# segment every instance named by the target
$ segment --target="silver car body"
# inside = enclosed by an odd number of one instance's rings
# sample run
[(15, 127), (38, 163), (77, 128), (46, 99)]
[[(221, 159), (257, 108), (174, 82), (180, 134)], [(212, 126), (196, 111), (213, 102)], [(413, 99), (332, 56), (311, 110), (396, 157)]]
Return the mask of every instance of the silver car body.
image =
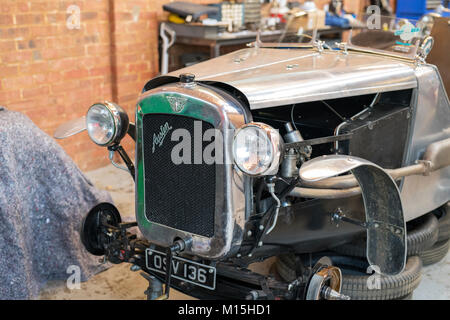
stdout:
[[(408, 89), (413, 89), (412, 113), (412, 121), (409, 140), (403, 165), (409, 165), (420, 159), (425, 149), (430, 143), (450, 137), (450, 103), (436, 66), (404, 59), (362, 52), (347, 52), (328, 50), (321, 52), (315, 49), (276, 49), (255, 47), (234, 52), (209, 61), (173, 72), (168, 76), (177, 76), (182, 73), (193, 73), (198, 81), (212, 81), (225, 83), (241, 91), (247, 97), (251, 110), (291, 104)], [(436, 208), (450, 200), (450, 166), (436, 171), (427, 176), (411, 176), (404, 178), (400, 187), (405, 217), (407, 222)]]

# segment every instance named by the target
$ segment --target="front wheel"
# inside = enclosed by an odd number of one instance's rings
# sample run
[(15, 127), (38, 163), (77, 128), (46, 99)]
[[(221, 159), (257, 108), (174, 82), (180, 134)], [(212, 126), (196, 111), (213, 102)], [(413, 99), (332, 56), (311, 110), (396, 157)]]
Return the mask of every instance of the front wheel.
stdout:
[(109, 203), (100, 203), (90, 210), (83, 220), (80, 233), (80, 238), (87, 251), (92, 254), (97, 256), (101, 256), (105, 254), (105, 245), (107, 242), (103, 230), (109, 226), (118, 227), (122, 220), (119, 212), (115, 206)]
[[(421, 259), (417, 256), (413, 256), (408, 258), (405, 268), (402, 272), (394, 276), (385, 276), (367, 273), (369, 266), (366, 259), (362, 258), (336, 255), (327, 255), (332, 261), (333, 265), (341, 269), (342, 273), (342, 286), (341, 293), (348, 296), (353, 300), (392, 300), (403, 299), (411, 295), (420, 282), (422, 265)], [(279, 274), (285, 281), (294, 281), (296, 273), (295, 256), (294, 254), (280, 256), (276, 262), (276, 267)]]

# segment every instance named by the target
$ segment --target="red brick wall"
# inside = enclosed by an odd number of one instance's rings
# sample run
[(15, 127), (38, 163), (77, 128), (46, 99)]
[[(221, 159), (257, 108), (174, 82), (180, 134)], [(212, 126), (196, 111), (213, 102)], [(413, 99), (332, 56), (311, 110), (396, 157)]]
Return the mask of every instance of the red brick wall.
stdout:
[[(71, 119), (84, 115), (88, 107), (95, 102), (113, 99), (128, 110), (130, 118), (134, 119), (134, 104), (145, 82), (158, 74), (158, 60), (157, 45), (158, 21), (166, 17), (162, 10), (162, 5), (170, 0), (35, 0), (31, 1), (13, 0), (0, 0), (0, 104), (10, 109), (25, 113), (42, 129), (51, 135), (59, 124)], [(102, 166), (108, 163), (106, 149), (95, 146), (89, 139), (86, 132), (73, 137), (58, 141), (81, 168), (87, 170)], [(71, 5), (76, 5), (80, 8), (81, 24), (79, 29), (67, 29), (67, 8)], [(132, 142), (126, 137), (125, 146), (132, 153)], [(203, 3), (215, 1), (192, 0), (192, 2)], [(139, 12), (138, 18), (133, 20), (133, 12)]]
[[(114, 29), (113, 33), (115, 50), (114, 67), (117, 71), (117, 88), (112, 88), (117, 91), (117, 102), (121, 105), (126, 107), (131, 113), (137, 97), (145, 82), (156, 75), (158, 70), (158, 21), (166, 20), (167, 13), (163, 12), (162, 5), (172, 1), (166, 0), (125, 0), (114, 2)], [(133, 8), (139, 7), (140, 13), (138, 21), (133, 21)], [(200, 3), (209, 3), (216, 2), (219, 0), (192, 0), (189, 2)]]

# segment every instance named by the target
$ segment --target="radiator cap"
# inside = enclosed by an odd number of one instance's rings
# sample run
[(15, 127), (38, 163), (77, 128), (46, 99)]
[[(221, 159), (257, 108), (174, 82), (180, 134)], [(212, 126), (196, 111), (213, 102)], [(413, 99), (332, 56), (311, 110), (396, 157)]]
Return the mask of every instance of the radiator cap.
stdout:
[(189, 83), (193, 83), (195, 78), (195, 75), (190, 73), (182, 73), (184, 74), (180, 74), (180, 82), (188, 84)]

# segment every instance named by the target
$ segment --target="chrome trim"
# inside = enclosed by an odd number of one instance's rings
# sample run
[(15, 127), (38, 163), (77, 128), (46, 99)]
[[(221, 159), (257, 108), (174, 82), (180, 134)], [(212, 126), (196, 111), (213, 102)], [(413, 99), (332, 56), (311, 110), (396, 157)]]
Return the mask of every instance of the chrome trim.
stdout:
[(120, 117), (120, 112), (118, 109), (116, 104), (105, 100), (103, 104), (107, 106), (111, 113), (112, 113), (115, 125), (115, 126), (116, 132), (115, 130), (113, 141), (115, 140), (122, 130), (122, 125)]
[[(259, 177), (257, 176), (275, 175), (278, 171), (282, 160), (283, 152), (283, 147), (284, 143), (282, 138), (278, 131), (272, 127), (264, 123), (256, 122), (251, 122), (244, 125), (238, 129), (235, 133), (233, 137), (232, 148), (233, 161), (239, 169), (245, 174), (250, 176)], [(234, 150), (235, 139), (238, 133), (243, 129), (247, 128), (250, 127), (255, 127), (260, 129), (264, 131), (272, 146), (273, 157), (272, 161), (265, 171), (261, 172), (263, 173), (253, 175), (244, 171), (234, 160), (236, 158)]]
[[(118, 109), (116, 104), (108, 101), (103, 101), (105, 102), (101, 102), (95, 103), (89, 107), (88, 111), (87, 111), (85, 119), (86, 123), (86, 129), (91, 140), (91, 141), (100, 146), (107, 146), (114, 142), (122, 131), (122, 125), (120, 117), (120, 112)], [(100, 144), (96, 142), (90, 137), (87, 122), (87, 115), (92, 107), (97, 106), (97, 105), (105, 107), (111, 114), (114, 122), (114, 132), (113, 136), (108, 142), (104, 144)]]
[(312, 182), (320, 181), (341, 175), (360, 166), (367, 165), (375, 165), (368, 160), (352, 156), (344, 155), (325, 155), (323, 156), (317, 157), (304, 163), (299, 170), (299, 176), (301, 181)]
[[(222, 131), (224, 143), (223, 185), (216, 185), (216, 193), (221, 192), (223, 203), (216, 203), (215, 214), (215, 235), (210, 238), (179, 230), (152, 222), (147, 219), (144, 212), (140, 212), (139, 195), (139, 185), (144, 182), (136, 178), (136, 216), (139, 228), (144, 236), (151, 242), (164, 246), (171, 245), (176, 237), (187, 241), (186, 253), (209, 259), (220, 259), (237, 252), (243, 239), (243, 233), (246, 220), (246, 207), (251, 207), (251, 198), (245, 196), (251, 178), (234, 169), (231, 159), (231, 148), (233, 136), (228, 129), (235, 129), (240, 127), (251, 120), (251, 116), (233, 97), (222, 94), (208, 86), (201, 84), (191, 87), (184, 87), (177, 83), (170, 83), (145, 92), (139, 97), (136, 115), (138, 118), (138, 113), (143, 114), (141, 103), (147, 99), (153, 97), (171, 95), (176, 95), (195, 100), (199, 103), (188, 103), (180, 113), (174, 113), (167, 102), (167, 112), (155, 111), (155, 113), (179, 114), (210, 122), (211, 117), (214, 121), (213, 127)], [(139, 163), (138, 155), (142, 153), (138, 142), (136, 143), (136, 163)], [(138, 130), (138, 135), (142, 135), (142, 125)]]

